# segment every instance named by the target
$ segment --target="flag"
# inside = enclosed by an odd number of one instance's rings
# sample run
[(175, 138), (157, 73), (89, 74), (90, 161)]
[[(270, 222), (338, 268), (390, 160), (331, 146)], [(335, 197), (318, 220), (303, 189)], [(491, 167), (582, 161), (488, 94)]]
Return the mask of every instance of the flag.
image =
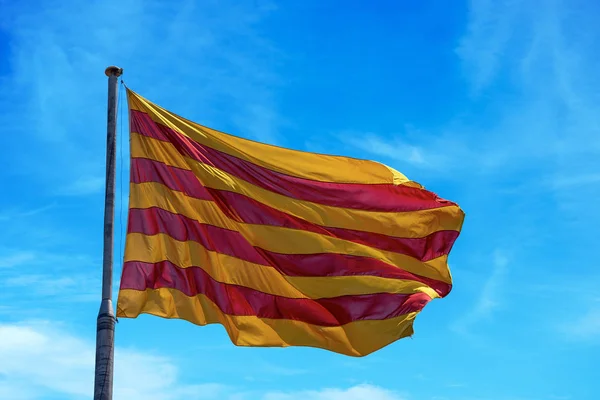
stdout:
[(464, 214), (458, 205), (437, 196), (393, 169), (378, 162), (291, 150), (236, 137), (189, 121), (149, 101), (128, 89), (131, 158), (130, 195), (124, 260), (117, 306), (117, 317), (134, 319), (143, 313), (186, 320), (198, 325), (222, 324), (234, 344), (242, 346), (303, 346), (316, 347), (352, 356), (364, 356), (413, 333), (414, 318), (431, 299), (447, 296), (453, 286), (447, 258), (463, 224)]

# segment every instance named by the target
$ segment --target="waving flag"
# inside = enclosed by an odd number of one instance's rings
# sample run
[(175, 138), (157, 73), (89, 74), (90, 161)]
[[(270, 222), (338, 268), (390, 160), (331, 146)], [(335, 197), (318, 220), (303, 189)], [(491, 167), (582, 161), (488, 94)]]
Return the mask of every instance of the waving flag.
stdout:
[(244, 346), (309, 346), (361, 357), (413, 333), (414, 318), (432, 298), (447, 296), (452, 287), (447, 258), (461, 228), (465, 213), (455, 204), (440, 198), (395, 170), (377, 162), (290, 150), (235, 137), (181, 118), (128, 90), (131, 138), (131, 174), (129, 215), (125, 254), (116, 316), (134, 318), (143, 313), (186, 320), (199, 325), (222, 323), (234, 344)]

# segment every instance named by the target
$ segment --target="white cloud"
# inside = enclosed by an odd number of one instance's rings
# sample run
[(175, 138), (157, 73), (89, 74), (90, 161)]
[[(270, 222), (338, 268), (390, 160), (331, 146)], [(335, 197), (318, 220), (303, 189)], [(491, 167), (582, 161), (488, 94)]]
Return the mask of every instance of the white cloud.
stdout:
[[(95, 351), (94, 343), (76, 336), (63, 323), (47, 321), (34, 321), (10, 324), (0, 322), (0, 398), (23, 400), (43, 399), (51, 395), (73, 400), (90, 398), (93, 391), (93, 374)], [(298, 399), (325, 400), (403, 400), (399, 394), (376, 386), (364, 384), (345, 389), (331, 388), (293, 392), (258, 391), (238, 390), (234, 387), (216, 383), (185, 383), (179, 376), (179, 369), (172, 359), (163, 356), (116, 347), (115, 359), (114, 397), (132, 400), (292, 400)]]
[[(93, 370), (95, 349), (94, 344), (73, 335), (63, 326), (46, 321), (15, 324), (0, 324), (0, 397), (14, 399), (41, 399), (52, 393), (68, 399), (90, 398), (93, 391)], [(213, 384), (195, 385), (184, 385), (179, 380), (177, 367), (168, 358), (126, 349), (117, 348), (115, 356), (115, 398), (164, 400), (187, 399), (218, 399), (225, 389), (222, 385)]]
[(0, 357), (3, 361), (0, 365), (0, 374), (9, 382), (22, 382), (28, 379), (32, 388), (51, 390), (74, 396), (84, 396), (88, 394), (91, 384), (88, 365), (94, 356), (93, 349), (81, 340), (66, 334), (53, 331), (47, 322), (28, 325), (16, 325), (4, 324), (0, 325)]
[(400, 400), (405, 399), (400, 394), (372, 385), (362, 384), (346, 389), (325, 389), (318, 391), (303, 391), (292, 393), (285, 393), (279, 392), (269, 393), (263, 396), (261, 400), (303, 400), (305, 399), (318, 400)]

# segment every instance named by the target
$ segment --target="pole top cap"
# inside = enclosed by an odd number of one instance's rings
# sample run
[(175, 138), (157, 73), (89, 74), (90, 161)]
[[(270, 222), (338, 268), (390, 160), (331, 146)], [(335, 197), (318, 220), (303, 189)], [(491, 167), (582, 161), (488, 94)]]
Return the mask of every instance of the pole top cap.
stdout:
[(109, 77), (111, 76), (115, 76), (118, 77), (122, 75), (123, 71), (123, 69), (116, 66), (109, 66), (105, 71), (105, 75)]

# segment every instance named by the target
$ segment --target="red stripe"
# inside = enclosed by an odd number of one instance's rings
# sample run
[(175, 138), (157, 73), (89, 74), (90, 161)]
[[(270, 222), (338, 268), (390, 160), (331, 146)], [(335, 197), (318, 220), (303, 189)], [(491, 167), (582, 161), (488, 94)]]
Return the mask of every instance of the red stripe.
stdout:
[(147, 209), (130, 209), (128, 227), (128, 233), (139, 233), (147, 235), (166, 234), (179, 241), (194, 241), (209, 250), (239, 258), (256, 264), (269, 265), (263, 256), (251, 245), (245, 239), (241, 233), (207, 224), (203, 224), (179, 214), (175, 214), (160, 208), (151, 208)]
[(257, 264), (271, 266), (284, 275), (293, 276), (344, 276), (367, 275), (391, 278), (413, 280), (421, 282), (432, 288), (443, 297), (449, 293), (451, 285), (440, 281), (412, 274), (397, 267), (372, 258), (329, 253), (302, 255), (281, 254), (272, 252), (250, 245), (243, 236), (238, 232), (200, 223), (187, 217), (158, 208), (130, 209), (129, 214), (128, 233), (137, 233), (148, 235), (165, 234), (179, 241), (193, 241), (198, 243), (209, 250), (228, 255)]
[(203, 187), (192, 171), (169, 166), (154, 160), (142, 159), (132, 159), (132, 183), (157, 182), (163, 184), (169, 188), (203, 200), (213, 200), (228, 217), (236, 221), (254, 224), (278, 226), (313, 232), (354, 242), (380, 249), (407, 255), (423, 261), (427, 261), (449, 253), (460, 232), (451, 230), (435, 232), (423, 238), (402, 238), (368, 232), (340, 228), (324, 227), (307, 221), (266, 205), (248, 197), (234, 192), (224, 191)]
[(443, 298), (450, 293), (452, 285), (444, 282), (414, 274), (379, 260), (362, 256), (357, 256), (345, 254), (329, 253), (305, 254), (284, 254), (271, 252), (255, 247), (258, 252), (273, 266), (282, 274), (290, 276), (362, 276), (375, 276), (394, 279), (412, 280), (423, 283), (433, 289)]
[(203, 200), (213, 200), (209, 191), (199, 181), (192, 171), (169, 166), (163, 163), (149, 159), (137, 158), (131, 158), (130, 179), (132, 183), (158, 182), (173, 190), (182, 192), (191, 197)]
[(295, 320), (322, 326), (337, 326), (360, 320), (382, 320), (421, 310), (432, 299), (424, 293), (406, 294), (383, 293), (364, 295), (356, 295), (322, 299), (294, 299), (263, 293), (247, 287), (221, 283), (215, 280), (200, 267), (180, 268), (169, 262), (165, 261), (155, 264), (136, 262), (128, 262), (124, 264), (121, 282), (121, 289), (130, 289), (142, 291), (148, 289), (169, 288), (178, 290), (188, 296), (205, 295), (225, 314), (240, 316), (256, 316), (260, 318)]
[(213, 166), (238, 177), (257, 186), (285, 196), (331, 206), (365, 210), (379, 211), (402, 212), (437, 208), (454, 205), (452, 202), (439, 198), (436, 194), (426, 190), (402, 185), (380, 184), (330, 183), (290, 176), (257, 165), (203, 145), (163, 125), (156, 123), (147, 114), (132, 109), (130, 121), (131, 131), (145, 136), (171, 143), (183, 155), (200, 162)]

